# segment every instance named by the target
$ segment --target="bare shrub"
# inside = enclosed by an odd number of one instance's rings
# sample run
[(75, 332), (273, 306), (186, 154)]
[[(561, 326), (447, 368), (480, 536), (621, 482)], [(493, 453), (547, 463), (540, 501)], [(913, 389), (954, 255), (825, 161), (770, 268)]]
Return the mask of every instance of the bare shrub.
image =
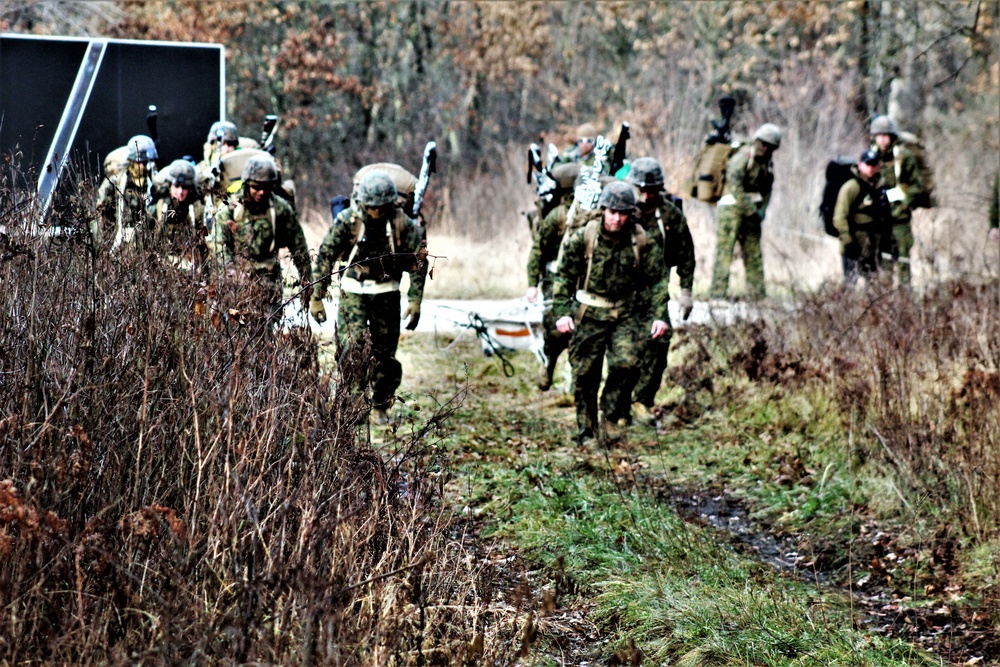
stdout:
[[(453, 664), (472, 658), (469, 646), (487, 656), (503, 655), (504, 644), (495, 640), (497, 627), (474, 592), (481, 570), (442, 507), (443, 467), (431, 442), (453, 405), (445, 404), (426, 421), (396, 428), (385, 450), (371, 446), (364, 403), (340, 390), (316, 363), (316, 342), (304, 331), (275, 332), (253, 285), (224, 276), (179, 271), (145, 248), (112, 253), (81, 235), (73, 239), (28, 237), (23, 231), (29, 211), (7, 233), (0, 265), (0, 556), (0, 662), (147, 664), (264, 662), (313, 664)], [(75, 210), (92, 216), (91, 191), (82, 191)]]

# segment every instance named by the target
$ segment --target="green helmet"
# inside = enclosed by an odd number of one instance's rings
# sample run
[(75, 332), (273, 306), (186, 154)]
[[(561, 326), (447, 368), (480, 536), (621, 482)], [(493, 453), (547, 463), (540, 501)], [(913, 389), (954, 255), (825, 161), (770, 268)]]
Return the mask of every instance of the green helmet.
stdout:
[(194, 188), (196, 179), (196, 172), (195, 167), (188, 161), (183, 159), (179, 159), (172, 162), (167, 169), (167, 179), (173, 185), (180, 187)]
[(781, 141), (781, 130), (775, 125), (771, 123), (765, 123), (757, 129), (753, 136), (753, 139), (774, 146), (776, 149), (780, 147)]
[(219, 128), (223, 123), (223, 121), (215, 121), (211, 126), (206, 139), (206, 143), (214, 143), (217, 141), (217, 137), (216, 133)]
[(239, 134), (237, 126), (231, 122), (220, 122), (215, 130), (215, 138), (218, 143), (239, 143)]
[(662, 187), (664, 184), (664, 176), (662, 168), (659, 162), (655, 159), (651, 157), (639, 157), (631, 163), (629, 172), (625, 180), (629, 183), (639, 188), (645, 188)]
[(249, 158), (245, 164), (242, 171), (241, 178), (244, 183), (250, 182), (273, 185), (278, 183), (279, 177), (277, 166), (273, 158), (268, 154), (260, 154)]
[(636, 199), (634, 191), (631, 185), (622, 181), (613, 181), (605, 186), (601, 193), (598, 203), (598, 207), (618, 212), (634, 212), (636, 204)]
[(357, 200), (362, 206), (376, 208), (396, 203), (398, 194), (395, 184), (386, 172), (374, 170), (364, 175), (358, 186), (357, 193)]
[(884, 115), (879, 115), (874, 118), (870, 127), (870, 135), (884, 134), (898, 136), (899, 134), (899, 130), (897, 124), (891, 117)]
[(148, 135), (136, 135), (129, 139), (127, 159), (132, 162), (144, 163), (157, 160), (158, 156), (154, 141)]

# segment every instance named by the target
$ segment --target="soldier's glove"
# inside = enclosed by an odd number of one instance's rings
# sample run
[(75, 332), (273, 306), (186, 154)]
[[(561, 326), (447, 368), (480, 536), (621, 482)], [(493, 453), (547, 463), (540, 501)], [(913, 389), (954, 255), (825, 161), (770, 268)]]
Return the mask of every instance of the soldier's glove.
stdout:
[(316, 321), (321, 324), (326, 321), (327, 317), (325, 306), (322, 299), (313, 297), (309, 303), (309, 312)]
[(683, 320), (687, 320), (693, 309), (692, 291), (689, 289), (682, 289), (680, 294), (679, 303)]
[(404, 318), (408, 318), (405, 328), (411, 331), (415, 330), (420, 319), (421, 307), (420, 303), (415, 301), (410, 301), (404, 313)]

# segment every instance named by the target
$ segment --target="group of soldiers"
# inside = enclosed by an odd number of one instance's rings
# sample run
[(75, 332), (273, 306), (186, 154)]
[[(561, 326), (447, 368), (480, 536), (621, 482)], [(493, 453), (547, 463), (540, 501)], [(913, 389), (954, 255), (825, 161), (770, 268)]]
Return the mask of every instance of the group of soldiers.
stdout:
[[(691, 312), (695, 253), (680, 199), (665, 190), (662, 165), (651, 157), (639, 157), (613, 176), (604, 170), (597, 215), (582, 214), (573, 197), (585, 170), (594, 169), (595, 126), (587, 124), (578, 127), (576, 145), (560, 154), (549, 171), (553, 184), (545, 199), (539, 197), (533, 243), (527, 264), (529, 301), (545, 300), (544, 351), (548, 364), (539, 372), (538, 385), (543, 392), (551, 387), (558, 357), (568, 348), (577, 416), (577, 440), (583, 444), (593, 439), (615, 441), (632, 421), (652, 425), (654, 400), (665, 370), (672, 329), (667, 308), (671, 268), (678, 274), (680, 313), (685, 320)], [(845, 283), (851, 287), (861, 275), (869, 279), (888, 264), (902, 288), (911, 283), (910, 255), (914, 242), (911, 224), (914, 208), (930, 205), (930, 185), (924, 182), (923, 168), (891, 117), (875, 116), (870, 125), (870, 146), (863, 152), (838, 192), (832, 220), (839, 237)], [(774, 186), (773, 154), (781, 145), (781, 130), (767, 122), (755, 130), (751, 141), (735, 145), (725, 165), (721, 198), (717, 200), (717, 243), (709, 293), (711, 299), (726, 299), (736, 243), (740, 245), (750, 299), (760, 299), (766, 296), (760, 234)], [(999, 238), (995, 212), (991, 220), (991, 238)], [(604, 362), (608, 366), (602, 394), (598, 397)]]
[[(204, 148), (206, 158), (197, 166), (189, 159), (176, 160), (166, 168), (156, 172), (157, 149), (153, 140), (144, 134), (133, 137), (123, 149), (124, 164), (108, 169), (98, 193), (98, 215), (91, 228), (96, 243), (106, 239), (114, 252), (131, 245), (153, 248), (175, 266), (200, 272), (215, 268), (247, 283), (264, 317), (276, 322), (282, 310), (282, 275), (278, 252), (287, 248), (299, 275), (299, 294), (314, 319), (321, 323), (326, 320), (325, 298), (335, 274), (341, 274), (337, 321), (338, 363), (354, 394), (367, 397), (374, 422), (383, 424), (403, 373), (395, 355), (400, 332), (400, 283), (403, 272), (409, 273), (408, 329), (417, 327), (427, 268), (424, 232), (416, 217), (407, 214), (405, 196), (401, 198), (391, 174), (397, 165), (360, 171), (347, 207), (338, 213), (323, 241), (313, 267), (288, 182), (283, 180), (279, 165), (269, 153), (250, 146), (243, 147), (236, 126), (226, 122), (214, 124)], [(243, 158), (239, 179), (225, 173), (226, 155)]]
[[(576, 441), (584, 447), (595, 441), (610, 443), (619, 440), (632, 420), (647, 425), (655, 424), (654, 401), (665, 371), (672, 331), (668, 310), (670, 271), (676, 271), (680, 285), (680, 316), (686, 320), (693, 310), (692, 290), (695, 268), (694, 245), (680, 199), (666, 190), (663, 166), (649, 155), (632, 160), (618, 179), (606, 172), (601, 175), (603, 186), (594, 215), (580, 210), (573, 185), (579, 186), (582, 171), (598, 168), (592, 155), (596, 132), (590, 123), (578, 128), (576, 146), (560, 154), (550, 175), (556, 184), (549, 199), (541, 204), (528, 265), (528, 301), (536, 302), (540, 295), (549, 304), (544, 315), (544, 349), (547, 365), (541, 370), (537, 384), (542, 391), (550, 388), (559, 355), (568, 348), (577, 421)], [(712, 287), (713, 295), (725, 296), (735, 243), (741, 243), (750, 285), (756, 296), (764, 296), (759, 227), (767, 208), (773, 183), (772, 153), (780, 146), (780, 130), (767, 123), (754, 134), (754, 143), (729, 161), (725, 194), (720, 205), (719, 241)], [(603, 390), (598, 397), (605, 360), (608, 368)], [(575, 184), (566, 164), (577, 164)]]

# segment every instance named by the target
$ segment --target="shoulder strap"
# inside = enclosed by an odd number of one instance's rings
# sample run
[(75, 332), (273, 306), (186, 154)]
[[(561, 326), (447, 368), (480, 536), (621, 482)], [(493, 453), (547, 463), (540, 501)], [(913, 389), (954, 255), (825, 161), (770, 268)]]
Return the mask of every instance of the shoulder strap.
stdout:
[(358, 242), (365, 232), (365, 227), (364, 222), (361, 216), (352, 210), (351, 214), (352, 230), (352, 237), (351, 250), (345, 262), (344, 266), (349, 266), (353, 263), (358, 251)]
[(589, 285), (589, 279), (591, 274), (593, 253), (596, 242), (597, 232), (598, 234), (600, 220), (595, 219), (588, 222), (585, 228), (584, 234), (585, 250), (585, 258), (587, 262), (587, 268), (585, 278), (582, 289), (586, 291)]
[[(644, 228), (639, 225), (635, 225), (632, 234), (632, 246), (635, 259), (637, 272), (641, 264), (640, 259), (641, 251), (649, 241)], [(660, 221), (660, 222), (662, 231), (662, 221)]]
[(896, 188), (900, 186), (900, 182), (902, 166), (902, 152), (899, 143), (897, 142), (892, 149), (894, 160), (895, 184)]

